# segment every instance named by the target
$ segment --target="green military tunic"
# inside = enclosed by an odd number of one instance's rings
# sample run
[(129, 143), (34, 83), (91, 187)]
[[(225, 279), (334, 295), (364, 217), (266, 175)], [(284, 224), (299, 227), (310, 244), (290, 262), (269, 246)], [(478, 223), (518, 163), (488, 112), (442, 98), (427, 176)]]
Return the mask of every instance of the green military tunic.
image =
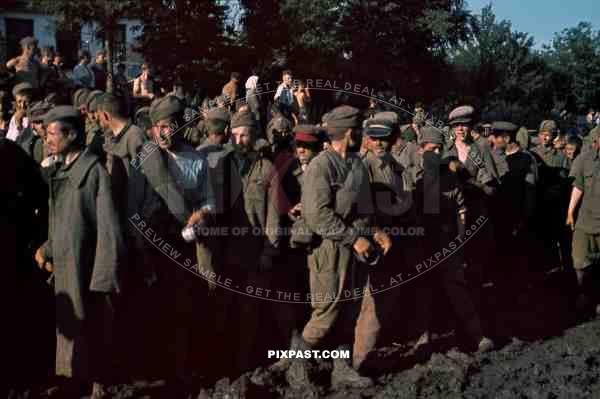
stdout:
[(120, 291), (118, 273), (123, 261), (123, 241), (117, 214), (112, 197), (109, 177), (95, 155), (85, 151), (69, 165), (58, 168), (50, 179), (50, 210), (48, 242), (45, 247), (45, 257), (52, 260), (54, 267), (54, 286), (56, 298), (56, 324), (57, 328), (56, 375), (86, 379), (99, 376), (104, 347), (98, 336), (102, 329), (98, 293), (111, 293)]
[(600, 156), (597, 150), (595, 151), (591, 150), (581, 154), (575, 159), (570, 174), (574, 179), (573, 186), (583, 191), (583, 197), (577, 220), (573, 237), (573, 261), (575, 269), (583, 269), (593, 264), (597, 264), (600, 259)]
[(392, 154), (398, 163), (399, 163), (404, 167), (405, 171), (404, 179), (406, 184), (404, 188), (406, 190), (414, 190), (416, 186), (416, 182), (420, 177), (422, 173), (422, 161), (421, 156), (418, 151), (418, 146), (412, 142), (406, 142), (403, 146), (396, 151), (392, 151)]
[(317, 345), (326, 337), (332, 334), (334, 326), (342, 336), (338, 343), (349, 343), (353, 334), (353, 318), (341, 316), (344, 309), (357, 312), (360, 301), (341, 301), (344, 291), (356, 288), (362, 292), (366, 283), (367, 274), (366, 265), (356, 261), (352, 246), (357, 237), (366, 236), (365, 229), (370, 226), (372, 210), (368, 171), (357, 154), (349, 153), (344, 158), (332, 149), (319, 154), (309, 165), (305, 173), (302, 195), (303, 212), (307, 227), (317, 235), (320, 241), (308, 258), (313, 312), (303, 331), (303, 339), (310, 344)]

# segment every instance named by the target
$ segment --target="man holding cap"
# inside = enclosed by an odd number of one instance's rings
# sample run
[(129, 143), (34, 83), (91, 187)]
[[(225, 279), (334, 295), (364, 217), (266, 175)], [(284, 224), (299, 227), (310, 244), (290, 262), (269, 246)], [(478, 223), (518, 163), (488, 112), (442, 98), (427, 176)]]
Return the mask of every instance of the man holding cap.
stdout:
[(53, 271), (56, 302), (57, 341), (56, 346), (56, 375), (70, 378), (72, 383), (66, 397), (79, 397), (83, 393), (76, 391), (82, 383), (93, 383), (92, 397), (100, 397), (109, 372), (109, 361), (113, 355), (108, 344), (112, 310), (110, 296), (120, 291), (119, 269), (125, 262), (121, 228), (112, 195), (109, 177), (96, 156), (84, 150), (85, 134), (83, 120), (78, 110), (71, 106), (57, 106), (48, 112), (44, 118), (44, 123), (47, 128), (47, 140), (52, 153), (57, 154), (62, 160), (50, 176), (50, 215), (48, 241), (37, 251), (36, 258), (40, 266)]
[[(303, 331), (296, 350), (307, 350), (323, 344), (327, 338), (341, 350), (349, 350), (354, 339), (354, 328), (362, 299), (358, 298), (342, 301), (341, 293), (352, 288), (363, 291), (367, 282), (368, 266), (358, 260), (372, 258), (378, 252), (371, 240), (372, 205), (368, 171), (360, 158), (356, 154), (360, 148), (362, 135), (358, 109), (343, 105), (326, 114), (323, 121), (332, 146), (314, 158), (305, 172), (302, 194), (303, 214), (307, 226), (317, 237), (319, 242), (308, 257), (313, 312)], [(358, 388), (373, 385), (371, 380), (358, 374), (352, 367), (351, 362), (345, 359), (335, 359), (332, 375), (332, 386), (346, 385)], [(295, 359), (288, 371), (288, 379), (291, 385), (301, 387), (308, 383), (308, 359)], [(389, 248), (389, 238), (383, 234), (376, 234), (373, 239), (386, 253)]]

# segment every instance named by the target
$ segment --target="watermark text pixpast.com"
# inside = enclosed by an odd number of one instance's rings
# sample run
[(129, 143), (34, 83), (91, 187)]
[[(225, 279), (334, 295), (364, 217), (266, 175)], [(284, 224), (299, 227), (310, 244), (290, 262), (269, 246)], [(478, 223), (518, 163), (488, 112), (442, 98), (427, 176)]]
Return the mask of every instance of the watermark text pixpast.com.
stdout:
[(268, 358), (283, 359), (339, 359), (337, 358), (346, 359), (350, 359), (350, 351), (348, 350), (277, 350), (268, 350)]

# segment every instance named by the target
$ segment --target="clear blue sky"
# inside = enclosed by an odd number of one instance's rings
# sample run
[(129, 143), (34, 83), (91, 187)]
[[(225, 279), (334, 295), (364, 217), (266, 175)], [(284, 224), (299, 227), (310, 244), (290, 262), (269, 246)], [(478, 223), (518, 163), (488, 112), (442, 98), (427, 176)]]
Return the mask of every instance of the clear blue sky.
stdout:
[(600, 0), (466, 0), (468, 8), (478, 15), (482, 8), (492, 2), (494, 12), (498, 20), (505, 19), (511, 21), (513, 28), (519, 31), (530, 33), (535, 38), (535, 46), (540, 48), (542, 44), (549, 44), (555, 33), (565, 28), (575, 27), (579, 22), (591, 22), (594, 30), (598, 30), (600, 26), (598, 19), (600, 8)]

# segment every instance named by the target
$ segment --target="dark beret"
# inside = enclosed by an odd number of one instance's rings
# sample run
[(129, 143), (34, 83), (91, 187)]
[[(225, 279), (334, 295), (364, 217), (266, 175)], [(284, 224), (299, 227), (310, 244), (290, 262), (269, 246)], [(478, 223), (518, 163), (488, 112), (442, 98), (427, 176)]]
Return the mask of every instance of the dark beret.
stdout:
[(88, 97), (91, 91), (89, 89), (85, 88), (81, 88), (81, 89), (76, 90), (74, 94), (73, 95), (73, 106), (77, 108), (78, 108), (86, 104), (87, 100)]
[(82, 122), (82, 116), (78, 109), (72, 106), (68, 105), (61, 105), (53, 108), (46, 113), (43, 120), (45, 126), (53, 122), (60, 120), (65, 120), (72, 119), (78, 122)]
[(349, 128), (356, 127), (360, 126), (360, 111), (356, 108), (347, 105), (343, 105), (334, 109), (328, 113), (323, 117), (324, 126), (328, 128)]
[(390, 137), (392, 134), (394, 126), (389, 120), (381, 119), (369, 119), (363, 131), (367, 136), (374, 138), (381, 138)]
[(20, 40), (20, 45), (23, 47), (25, 47), (29, 45), (36, 45), (38, 44), (38, 40), (36, 38), (29, 36), (27, 36)]
[(519, 128), (518, 126), (510, 122), (504, 121), (494, 121), (492, 124), (492, 132), (493, 134), (497, 134), (503, 132), (508, 133), (512, 133), (516, 132)]
[(31, 94), (33, 89), (32, 85), (30, 83), (26, 82), (22, 82), (14, 86), (12, 91), (13, 97), (15, 97), (20, 94)]
[(183, 103), (177, 96), (169, 95), (164, 97), (154, 100), (150, 106), (149, 114), (153, 124), (155, 124), (159, 121), (168, 118), (172, 116), (183, 112), (185, 108)]
[(421, 130), (420, 143), (429, 143), (440, 144), (440, 145), (444, 144), (444, 137), (443, 132), (433, 126), (429, 125), (425, 125)]
[(463, 105), (456, 108), (450, 112), (449, 117), (449, 126), (455, 125), (461, 123), (472, 123), (474, 119), (475, 109), (471, 106), (467, 105)]
[(233, 115), (231, 119), (231, 128), (244, 127), (244, 126), (251, 127), (256, 127), (256, 122), (253, 113), (247, 111), (242, 112), (238, 112)]

